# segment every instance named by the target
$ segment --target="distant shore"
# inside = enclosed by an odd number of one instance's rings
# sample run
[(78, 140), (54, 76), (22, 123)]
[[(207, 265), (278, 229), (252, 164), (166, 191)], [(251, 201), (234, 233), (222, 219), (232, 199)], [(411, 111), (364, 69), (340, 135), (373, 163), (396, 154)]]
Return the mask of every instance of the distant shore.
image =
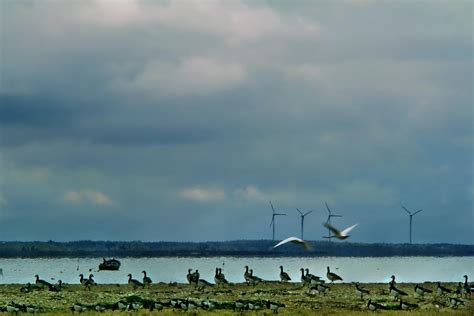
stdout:
[(237, 240), (235, 241), (191, 242), (178, 242), (102, 241), (42, 242), (38, 241), (30, 242), (8, 241), (0, 242), (0, 258), (78, 257), (205, 257), (222, 256), (245, 257), (316, 257), (327, 256), (350, 257), (380, 257), (403, 256), (438, 256), (442, 257), (455, 256), (474, 256), (474, 245), (446, 244), (400, 244), (335, 242), (323, 241), (307, 241), (312, 245), (313, 251), (307, 251), (296, 245), (287, 245), (274, 249), (275, 241), (267, 240)]

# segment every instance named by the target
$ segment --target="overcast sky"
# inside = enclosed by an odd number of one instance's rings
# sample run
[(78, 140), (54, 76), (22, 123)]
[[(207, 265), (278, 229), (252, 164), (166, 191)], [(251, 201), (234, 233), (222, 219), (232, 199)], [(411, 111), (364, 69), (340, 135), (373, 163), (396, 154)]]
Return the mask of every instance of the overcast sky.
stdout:
[(322, 225), (327, 215), (324, 202), (344, 218), (333, 218), (333, 224), (341, 228), (360, 223), (352, 232), (352, 242), (407, 242), (409, 219), (401, 204), (414, 211), (424, 209), (413, 218), (413, 242), (474, 243), (473, 126), (473, 5), (471, 1), (285, 1), (6, 1), (1, 1), (0, 110), (0, 240), (168, 240), (191, 241), (271, 238), (269, 199), (286, 217), (277, 217), (276, 239), (300, 235), (298, 208), (303, 211), (314, 210), (305, 220), (305, 238), (319, 241), (326, 232)]

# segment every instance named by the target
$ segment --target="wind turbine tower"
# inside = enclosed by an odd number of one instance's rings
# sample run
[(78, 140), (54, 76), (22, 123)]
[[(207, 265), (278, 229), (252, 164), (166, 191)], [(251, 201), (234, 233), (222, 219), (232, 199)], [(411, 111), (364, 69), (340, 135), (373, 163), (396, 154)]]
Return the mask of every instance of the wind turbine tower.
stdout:
[[(330, 225), (331, 223), (331, 218), (334, 217), (342, 217), (342, 215), (332, 214), (332, 213), (327, 203), (325, 202), (326, 207), (328, 212), (328, 217), (326, 223)], [(330, 242), (331, 240), (331, 231), (332, 230), (328, 229), (328, 238)]]
[(270, 204), (273, 212), (272, 215), (272, 219), (270, 225), (271, 227), (272, 225), (272, 239), (274, 242), (275, 238), (275, 216), (283, 216), (287, 214), (281, 213), (276, 213), (274, 208), (270, 200)]
[(419, 210), (413, 213), (410, 212), (407, 208), (402, 205), (402, 207), (409, 215), (409, 243), (412, 244), (412, 220), (413, 216), (422, 211), (422, 209)]
[(306, 216), (312, 212), (314, 211), (312, 210), (307, 212), (303, 214), (297, 207), (296, 210), (300, 213), (301, 219), (301, 239), (304, 240), (303, 236), (304, 234), (303, 235), (304, 229), (304, 220), (305, 216)]

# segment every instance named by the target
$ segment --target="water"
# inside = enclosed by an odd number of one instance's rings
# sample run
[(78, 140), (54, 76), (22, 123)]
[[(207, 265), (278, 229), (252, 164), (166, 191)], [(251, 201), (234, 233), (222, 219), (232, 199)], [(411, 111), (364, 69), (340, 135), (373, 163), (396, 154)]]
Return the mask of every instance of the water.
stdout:
[(474, 257), (385, 257), (379, 258), (361, 257), (336, 257), (300, 258), (296, 257), (274, 258), (258, 258), (216, 257), (196, 258), (168, 257), (166, 258), (119, 258), (122, 264), (119, 271), (98, 271), (98, 264), (102, 262), (102, 258), (75, 258), (31, 259), (0, 259), (0, 269), (4, 271), (0, 278), (0, 284), (24, 284), (35, 280), (34, 275), (38, 274), (43, 279), (54, 282), (60, 279), (64, 282), (72, 284), (79, 283), (79, 273), (89, 276), (89, 268), (94, 275), (96, 282), (111, 284), (127, 282), (127, 274), (132, 273), (133, 277), (140, 280), (142, 276), (141, 271), (145, 269), (154, 282), (170, 282), (187, 283), (186, 276), (188, 268), (198, 269), (202, 278), (214, 283), (213, 277), (216, 267), (221, 267), (228, 281), (233, 282), (243, 282), (244, 265), (247, 265), (254, 270), (254, 274), (266, 280), (279, 280), (279, 266), (283, 265), (284, 269), (296, 283), (300, 280), (300, 267), (309, 268), (311, 273), (325, 278), (327, 265), (331, 267), (331, 271), (341, 276), (345, 282), (378, 283), (384, 283), (388, 282), (392, 274), (396, 275), (398, 282), (419, 282), (430, 281), (453, 282), (463, 281), (462, 276), (466, 274), (474, 280)]

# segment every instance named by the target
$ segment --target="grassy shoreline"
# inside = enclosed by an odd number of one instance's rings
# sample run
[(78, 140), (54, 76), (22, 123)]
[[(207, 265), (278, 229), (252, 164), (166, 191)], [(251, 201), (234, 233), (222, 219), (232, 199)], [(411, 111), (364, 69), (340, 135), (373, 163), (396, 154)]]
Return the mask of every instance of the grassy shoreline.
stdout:
[[(208, 311), (198, 308), (192, 313), (222, 315), (236, 315), (230, 304), (238, 300), (265, 301), (269, 300), (284, 304), (278, 311), (281, 315), (363, 315), (371, 312), (367, 308), (367, 302), (369, 298), (394, 310), (382, 311), (376, 311), (392, 315), (406, 314), (408, 312), (397, 310), (399, 303), (389, 296), (387, 284), (379, 284), (371, 283), (362, 285), (371, 292), (362, 300), (356, 296), (354, 285), (345, 283), (331, 285), (331, 289), (325, 296), (297, 283), (282, 284), (278, 283), (264, 283), (253, 286), (239, 283), (220, 287), (214, 286), (198, 290), (193, 286), (185, 284), (155, 284), (144, 289), (134, 289), (130, 286), (125, 284), (118, 284), (98, 285), (89, 290), (78, 284), (68, 284), (61, 292), (51, 292), (47, 290), (36, 290), (29, 293), (21, 293), (20, 288), (24, 285), (14, 284), (0, 285), (0, 308), (12, 302), (29, 305), (39, 306), (41, 313), (58, 315), (71, 312), (71, 307), (77, 303), (86, 304), (92, 306), (96, 304), (112, 304), (122, 300), (140, 299), (164, 302), (178, 298), (196, 301), (209, 300), (227, 304), (225, 308)], [(433, 295), (426, 295), (423, 299), (415, 296), (413, 291), (415, 284), (409, 283), (405, 283), (396, 285), (410, 295), (403, 300), (419, 306), (408, 315), (432, 315), (436, 313), (446, 313), (460, 315), (474, 315), (474, 299), (464, 299), (465, 305), (454, 309), (449, 306), (446, 298)], [(272, 310), (264, 309), (257, 312), (244, 310), (244, 314), (271, 314)], [(164, 308), (164, 315), (169, 314), (181, 313), (182, 311), (171, 308)], [(433, 289), (437, 288), (435, 283), (425, 283), (424, 286)], [(156, 313), (141, 308), (138, 314)], [(446, 283), (445, 286), (454, 289), (458, 285), (453, 283)], [(119, 312), (106, 311), (105, 315)], [(89, 313), (98, 313), (94, 311)]]

